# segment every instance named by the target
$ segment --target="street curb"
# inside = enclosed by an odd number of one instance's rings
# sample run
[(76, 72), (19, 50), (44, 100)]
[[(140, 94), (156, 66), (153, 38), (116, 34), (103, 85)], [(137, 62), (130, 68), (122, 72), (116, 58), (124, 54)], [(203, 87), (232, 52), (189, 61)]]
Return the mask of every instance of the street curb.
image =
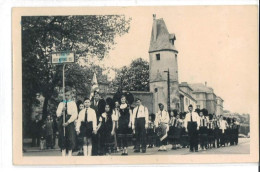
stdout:
[(23, 151), (24, 153), (31, 152), (49, 152), (56, 151), (60, 151), (60, 149), (49, 149), (39, 150), (41, 149), (37, 150), (24, 149)]

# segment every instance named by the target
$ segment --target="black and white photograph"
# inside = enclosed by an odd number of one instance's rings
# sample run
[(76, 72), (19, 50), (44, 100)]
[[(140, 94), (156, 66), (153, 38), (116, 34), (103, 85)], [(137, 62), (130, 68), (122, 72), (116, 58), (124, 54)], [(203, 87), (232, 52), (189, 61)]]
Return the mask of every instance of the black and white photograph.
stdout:
[[(230, 161), (240, 162), (255, 161), (259, 140), (257, 131), (258, 111), (258, 6), (240, 6), (197, 6), (137, 7), (65, 8), (13, 8), (13, 38), (17, 44), (13, 46), (14, 100), (13, 136), (14, 156), (20, 156), (15, 160), (18, 164), (21, 159), (31, 158), (31, 164), (41, 163), (36, 159), (55, 160), (52, 158), (67, 159), (80, 158), (80, 163), (89, 158), (93, 161), (105, 158), (116, 164), (155, 163), (165, 158), (165, 163), (181, 163), (196, 162), (213, 162)], [(182, 162), (174, 156), (189, 159)]]

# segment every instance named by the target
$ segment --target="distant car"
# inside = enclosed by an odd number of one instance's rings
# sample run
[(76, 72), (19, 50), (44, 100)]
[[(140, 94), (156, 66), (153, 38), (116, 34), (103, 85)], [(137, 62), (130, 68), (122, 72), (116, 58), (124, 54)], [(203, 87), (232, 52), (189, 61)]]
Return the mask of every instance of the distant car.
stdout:
[(239, 134), (238, 137), (241, 138), (247, 138), (247, 136), (243, 134)]

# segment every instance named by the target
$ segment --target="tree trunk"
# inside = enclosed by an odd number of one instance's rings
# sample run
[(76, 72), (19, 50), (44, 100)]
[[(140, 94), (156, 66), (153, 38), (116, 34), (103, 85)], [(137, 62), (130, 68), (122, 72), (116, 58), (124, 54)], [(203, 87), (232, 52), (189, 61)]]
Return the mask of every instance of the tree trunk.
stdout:
[(42, 118), (44, 121), (47, 117), (48, 111), (47, 107), (48, 109), (48, 106), (49, 96), (46, 96), (44, 100), (43, 109), (42, 114)]

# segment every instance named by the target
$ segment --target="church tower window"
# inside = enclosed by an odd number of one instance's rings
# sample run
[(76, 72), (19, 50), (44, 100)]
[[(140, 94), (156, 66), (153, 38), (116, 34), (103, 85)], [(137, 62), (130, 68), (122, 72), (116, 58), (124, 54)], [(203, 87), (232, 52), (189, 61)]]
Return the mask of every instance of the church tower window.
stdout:
[(160, 60), (160, 54), (156, 54), (156, 60)]

